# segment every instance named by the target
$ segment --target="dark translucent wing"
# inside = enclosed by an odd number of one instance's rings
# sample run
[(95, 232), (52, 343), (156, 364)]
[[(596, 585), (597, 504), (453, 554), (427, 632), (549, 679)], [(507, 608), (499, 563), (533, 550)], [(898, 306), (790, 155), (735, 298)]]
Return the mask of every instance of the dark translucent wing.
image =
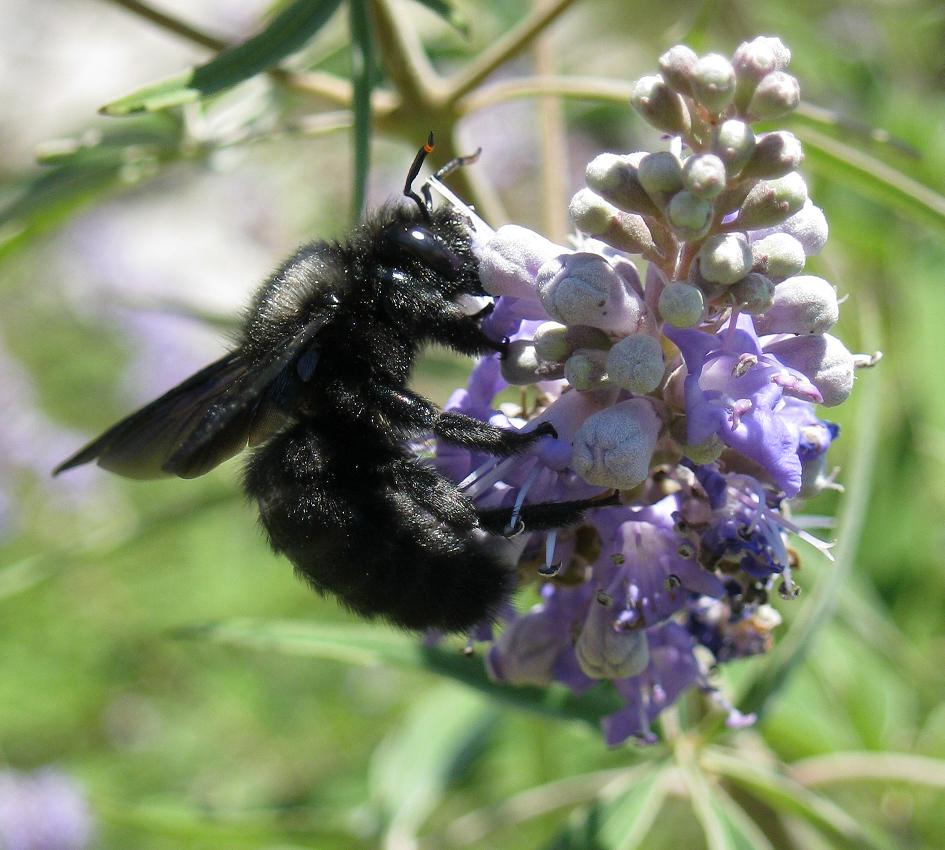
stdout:
[(239, 350), (230, 353), (197, 373), (153, 402), (122, 420), (55, 469), (54, 474), (94, 460), (103, 468), (126, 477), (140, 479), (156, 478), (172, 474), (184, 478), (199, 477), (249, 445), (265, 441), (291, 418), (291, 391), (296, 378), (294, 369), (287, 369), (312, 341), (331, 316), (322, 315), (285, 341), (283, 345), (262, 357), (251, 359)]
[(204, 368), (154, 401), (119, 422), (56, 468), (54, 475), (77, 466), (94, 461), (107, 470), (130, 478), (145, 479), (167, 476), (163, 466), (185, 436), (201, 421), (207, 410), (235, 384), (246, 379), (246, 365), (236, 350)]
[(323, 314), (302, 328), (295, 336), (287, 338), (285, 344), (252, 363), (228, 389), (207, 407), (204, 414), (179, 444), (162, 468), (183, 478), (197, 477), (240, 450), (250, 441), (254, 444), (268, 437), (286, 415), (282, 395), (287, 375), (295, 379), (294, 363), (313, 342), (318, 332), (330, 318), (330, 314)]

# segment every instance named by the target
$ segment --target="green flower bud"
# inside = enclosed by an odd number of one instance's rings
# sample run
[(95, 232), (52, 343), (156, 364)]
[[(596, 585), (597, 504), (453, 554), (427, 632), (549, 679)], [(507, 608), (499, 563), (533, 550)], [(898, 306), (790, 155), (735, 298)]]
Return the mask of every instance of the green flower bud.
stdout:
[(534, 343), (530, 340), (519, 339), (511, 342), (507, 354), (501, 361), (500, 370), (503, 377), (509, 384), (522, 386), (542, 381), (558, 379), (564, 375), (564, 366), (560, 363), (548, 363), (538, 359)]
[(608, 377), (612, 384), (641, 395), (651, 392), (657, 388), (662, 380), (664, 372), (664, 359), (661, 345), (658, 339), (647, 334), (639, 334), (626, 337), (615, 344), (608, 353), (606, 365)]
[(807, 186), (799, 173), (793, 172), (783, 177), (770, 181), (761, 181), (752, 188), (741, 207), (737, 221), (739, 229), (750, 230), (773, 226), (781, 223), (801, 209), (807, 199)]
[(720, 158), (712, 154), (690, 156), (683, 164), (683, 181), (686, 189), (699, 197), (709, 200), (719, 195), (725, 187), (727, 178), (725, 166)]
[(615, 248), (630, 253), (653, 254), (658, 252), (649, 229), (641, 216), (619, 210), (589, 189), (583, 189), (573, 196), (569, 209), (570, 216), (576, 227), (583, 232), (598, 238)]
[(741, 178), (770, 179), (782, 177), (795, 170), (803, 160), (803, 151), (800, 141), (791, 133), (783, 131), (764, 134), (757, 138), (755, 148), (750, 159), (741, 172)]
[(581, 391), (586, 391), (597, 389), (606, 376), (607, 353), (596, 349), (580, 349), (568, 358), (564, 365), (564, 376), (574, 389)]
[(706, 240), (698, 254), (700, 274), (708, 281), (725, 285), (731, 285), (742, 279), (751, 270), (753, 263), (752, 252), (745, 235), (734, 233), (713, 236)]
[(637, 174), (640, 183), (650, 197), (659, 204), (663, 204), (669, 196), (683, 188), (682, 168), (678, 158), (673, 154), (667, 151), (663, 151), (646, 155), (641, 160), (638, 167)]
[(752, 272), (731, 287), (731, 293), (735, 303), (740, 305), (744, 312), (754, 315), (762, 314), (771, 307), (775, 296), (775, 286), (773, 282), (762, 274)]
[(800, 101), (800, 87), (796, 78), (784, 72), (778, 71), (767, 75), (758, 84), (752, 96), (746, 112), (756, 120), (762, 120), (778, 118), (788, 114), (796, 108)]
[(660, 57), (658, 61), (662, 78), (674, 89), (682, 95), (692, 95), (691, 82), (694, 68), (698, 60), (697, 54), (688, 46), (680, 44), (671, 48)]
[(753, 267), (776, 282), (794, 276), (803, 270), (806, 260), (804, 246), (795, 238), (787, 233), (776, 232), (752, 244)]
[(668, 209), (668, 218), (675, 232), (684, 239), (696, 239), (704, 235), (710, 227), (712, 215), (712, 204), (705, 200), (687, 191), (680, 191), (672, 197)]
[(585, 175), (587, 185), (605, 199), (624, 211), (635, 212), (650, 216), (658, 216), (661, 211), (646, 192), (638, 178), (637, 167), (645, 153), (623, 156), (607, 153), (598, 156), (588, 164)]
[(821, 334), (830, 329), (839, 319), (839, 307), (835, 288), (826, 280), (809, 274), (790, 278), (777, 286), (772, 306), (754, 321), (759, 334), (789, 333), (794, 334)]
[(676, 327), (693, 327), (701, 321), (704, 307), (704, 298), (702, 293), (697, 287), (681, 282), (673, 282), (666, 286), (660, 295), (658, 305), (659, 311), (664, 320)]
[(685, 135), (690, 130), (691, 122), (689, 113), (685, 103), (680, 95), (672, 90), (660, 76), (643, 76), (636, 84), (630, 100), (631, 104), (650, 124), (658, 129), (673, 135)]
[(750, 159), (756, 143), (755, 135), (747, 123), (738, 120), (732, 119), (723, 122), (719, 127), (713, 145), (713, 152), (723, 161), (729, 174), (737, 175)]
[(547, 362), (564, 362), (571, 354), (573, 349), (568, 340), (568, 329), (565, 325), (554, 322), (545, 322), (536, 329), (533, 341), (535, 352), (538, 359)]
[(710, 112), (717, 113), (725, 109), (734, 98), (736, 81), (734, 69), (728, 59), (718, 54), (708, 54), (697, 61), (692, 73), (692, 92), (695, 99), (707, 108)]

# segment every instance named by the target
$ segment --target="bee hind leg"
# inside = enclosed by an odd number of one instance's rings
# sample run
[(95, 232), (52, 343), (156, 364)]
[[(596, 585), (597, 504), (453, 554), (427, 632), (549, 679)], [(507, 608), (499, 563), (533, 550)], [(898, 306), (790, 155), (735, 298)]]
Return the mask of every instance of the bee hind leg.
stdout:
[(620, 504), (619, 491), (614, 491), (609, 495), (580, 500), (530, 504), (523, 505), (518, 514), (517, 522), (512, 526), (513, 509), (509, 507), (483, 509), (476, 511), (480, 527), (490, 533), (508, 536), (525, 531), (538, 531), (564, 527), (576, 524), (582, 519), (586, 510), (611, 506)]

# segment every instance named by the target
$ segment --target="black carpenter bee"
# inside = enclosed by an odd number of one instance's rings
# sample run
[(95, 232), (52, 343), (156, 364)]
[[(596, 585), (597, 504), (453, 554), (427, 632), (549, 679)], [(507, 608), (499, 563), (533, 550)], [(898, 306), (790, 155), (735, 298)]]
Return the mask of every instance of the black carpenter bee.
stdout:
[[(273, 273), (252, 299), (235, 346), (227, 354), (117, 424), (60, 465), (53, 474), (93, 461), (111, 472), (139, 480), (171, 474), (184, 478), (199, 477), (248, 446), (253, 449), (243, 475), (245, 492), (257, 501), (261, 520), (273, 549), (286, 555), (317, 592), (334, 594), (345, 607), (366, 618), (380, 617), (407, 629), (465, 630), (491, 617), (516, 587), (515, 568), (495, 553), (495, 537), (508, 531), (509, 509), (479, 509), (448, 480), (407, 450), (405, 441), (423, 434), (496, 455), (512, 454), (555, 432), (548, 422), (527, 431), (498, 428), (462, 414), (441, 411), (406, 386), (420, 346), (433, 341), (470, 356), (505, 350), (508, 343), (487, 338), (479, 324), (490, 308), (470, 317), (455, 302), (462, 295), (483, 295), (467, 218), (450, 208), (433, 208), (428, 180), (421, 199), (411, 187), (433, 142), (432, 132), (411, 166), (403, 193), (410, 201), (382, 206), (342, 241), (305, 244)], [(526, 505), (519, 517), (531, 531), (574, 524), (585, 509), (605, 502), (587, 500)], [(477, 155), (453, 160), (435, 174), (439, 178)]]

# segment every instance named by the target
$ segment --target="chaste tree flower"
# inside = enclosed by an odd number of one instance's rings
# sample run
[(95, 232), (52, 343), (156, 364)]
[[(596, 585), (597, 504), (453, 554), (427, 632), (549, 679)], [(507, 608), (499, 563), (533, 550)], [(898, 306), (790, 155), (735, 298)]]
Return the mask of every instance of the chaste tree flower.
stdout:
[[(559, 245), (524, 227), (478, 228), (480, 271), (484, 289), (498, 300), (483, 326), (496, 339), (509, 338), (508, 354), (483, 358), (446, 406), (503, 426), (531, 420), (552, 422), (559, 436), (519, 456), (498, 460), (443, 443), (437, 447), (437, 463), (478, 505), (510, 508), (509, 534), (523, 577), (538, 580), (540, 602), (526, 612), (507, 611), (499, 634), (476, 635), (492, 639), (485, 661), (492, 679), (513, 686), (561, 683), (578, 693), (608, 679), (625, 704), (602, 723), (607, 744), (653, 740), (653, 720), (691, 686), (710, 693), (736, 727), (750, 721), (727, 703), (708, 679), (711, 666), (767, 651), (780, 618), (768, 600), (773, 588), (785, 599), (794, 599), (792, 533), (825, 551), (830, 547), (802, 531), (786, 516), (789, 503), (837, 486), (826, 472), (826, 452), (839, 431), (820, 411), (843, 402), (852, 390), (855, 366), (862, 364), (832, 333), (840, 303), (833, 283), (803, 271), (827, 240), (827, 222), (797, 169), (804, 157), (799, 140), (786, 131), (755, 133), (753, 123), (786, 115), (799, 103), (798, 81), (786, 72), (791, 52), (775, 37), (740, 44), (731, 60), (676, 45), (659, 59), (660, 73), (638, 81), (630, 103), (643, 118), (670, 137), (667, 151), (600, 154), (586, 168), (586, 186), (571, 201), (570, 214), (577, 231), (572, 246)], [(579, 527), (532, 535), (518, 520), (523, 504), (607, 496), (619, 490), (621, 505), (592, 509)], [(499, 394), (509, 387), (535, 387), (533, 404), (501, 404)]]

